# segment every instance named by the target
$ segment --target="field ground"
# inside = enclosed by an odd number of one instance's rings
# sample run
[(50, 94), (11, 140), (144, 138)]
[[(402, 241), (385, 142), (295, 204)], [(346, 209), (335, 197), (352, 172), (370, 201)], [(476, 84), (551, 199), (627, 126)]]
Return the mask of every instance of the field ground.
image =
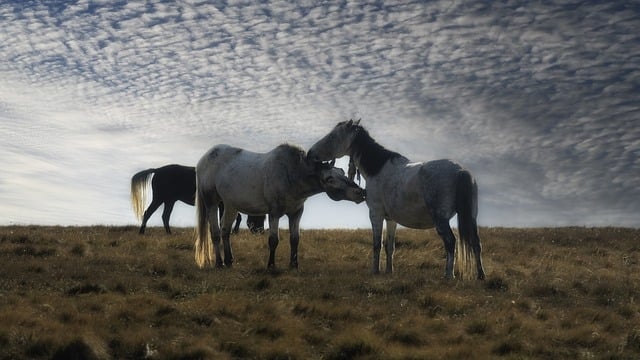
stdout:
[(236, 261), (232, 269), (197, 269), (193, 256), (192, 229), (175, 229), (175, 234), (167, 237), (160, 228), (149, 228), (146, 236), (139, 236), (135, 227), (69, 227), (9, 226), (0, 228), (0, 359), (93, 359), (222, 359), (245, 358), (268, 359), (478, 359), (640, 359), (640, 230), (611, 228), (565, 228), (531, 229), (481, 228), (487, 280), (444, 281), (444, 249), (435, 231), (399, 230), (394, 275), (373, 276), (369, 273), (371, 249), (370, 230), (302, 230), (299, 271), (288, 270), (288, 232), (282, 231), (276, 262), (280, 270), (271, 274), (265, 270), (267, 258), (267, 235), (251, 235), (245, 230), (232, 238)]

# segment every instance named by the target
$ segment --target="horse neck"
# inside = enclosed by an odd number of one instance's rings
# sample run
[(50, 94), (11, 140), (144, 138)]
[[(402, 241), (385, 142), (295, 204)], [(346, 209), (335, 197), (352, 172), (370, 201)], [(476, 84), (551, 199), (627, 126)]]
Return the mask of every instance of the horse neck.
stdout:
[(296, 191), (301, 197), (306, 198), (315, 195), (324, 191), (319, 180), (316, 176), (308, 176), (303, 178), (303, 179), (300, 183), (299, 189)]
[(315, 174), (308, 173), (302, 166), (294, 168), (288, 168), (286, 175), (290, 186), (288, 191), (296, 198), (307, 198), (324, 191), (318, 178)]
[(370, 136), (366, 130), (360, 128), (360, 130), (354, 139), (349, 149), (349, 155), (353, 160), (357, 168), (365, 179), (376, 175), (380, 172), (387, 162), (397, 158), (404, 158), (402, 155), (387, 149), (378, 143)]

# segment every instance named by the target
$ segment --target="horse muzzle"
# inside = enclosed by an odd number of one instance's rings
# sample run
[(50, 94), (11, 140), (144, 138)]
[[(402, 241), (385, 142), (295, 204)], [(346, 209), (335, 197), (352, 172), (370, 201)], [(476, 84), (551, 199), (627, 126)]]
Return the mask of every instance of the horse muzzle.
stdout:
[(349, 188), (345, 190), (341, 190), (327, 191), (327, 195), (334, 201), (347, 200), (354, 202), (358, 204), (366, 200), (366, 190), (358, 187), (353, 188)]

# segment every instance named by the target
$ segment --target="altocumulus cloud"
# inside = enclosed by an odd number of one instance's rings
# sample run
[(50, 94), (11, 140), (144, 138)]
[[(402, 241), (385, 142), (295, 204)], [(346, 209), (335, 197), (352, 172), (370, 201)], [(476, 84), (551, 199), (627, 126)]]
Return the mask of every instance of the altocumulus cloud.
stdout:
[[(128, 201), (128, 180), (135, 171), (170, 163), (194, 164), (211, 145), (224, 142), (263, 152), (284, 141), (308, 147), (340, 120), (358, 116), (379, 142), (417, 161), (449, 157), (472, 169), (480, 184), (480, 222), (486, 225), (638, 225), (640, 188), (640, 132), (638, 128), (640, 81), (640, 6), (625, 2), (459, 2), (442, 1), (261, 3), (248, 2), (154, 1), (8, 1), (0, 3), (0, 155), (5, 165), (0, 177), (0, 222), (73, 224), (134, 222)], [(302, 222), (307, 226), (367, 226), (366, 208), (314, 200)], [(312, 209), (330, 207), (344, 222)], [(192, 209), (184, 209), (183, 226), (192, 224)]]

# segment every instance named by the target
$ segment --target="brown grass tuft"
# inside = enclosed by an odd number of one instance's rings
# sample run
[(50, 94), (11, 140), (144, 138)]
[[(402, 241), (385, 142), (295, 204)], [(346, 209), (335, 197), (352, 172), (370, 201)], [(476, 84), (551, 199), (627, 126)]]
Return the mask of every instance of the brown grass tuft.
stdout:
[(123, 358), (182, 359), (332, 359), (371, 358), (389, 359), (564, 358), (640, 359), (640, 245), (640, 230), (609, 228), (508, 229), (502, 228), (481, 228), (487, 279), (483, 281), (444, 280), (443, 244), (435, 232), (399, 229), (394, 274), (374, 276), (369, 273), (371, 252), (370, 230), (302, 230), (298, 270), (288, 270), (288, 231), (283, 231), (276, 259), (277, 271), (266, 271), (267, 235), (253, 235), (245, 231), (232, 237), (236, 262), (232, 269), (199, 269), (194, 262), (193, 229), (174, 229), (174, 235), (166, 236), (161, 228), (149, 228), (146, 236), (138, 236), (136, 227), (72, 227), (0, 226), (0, 359)]

